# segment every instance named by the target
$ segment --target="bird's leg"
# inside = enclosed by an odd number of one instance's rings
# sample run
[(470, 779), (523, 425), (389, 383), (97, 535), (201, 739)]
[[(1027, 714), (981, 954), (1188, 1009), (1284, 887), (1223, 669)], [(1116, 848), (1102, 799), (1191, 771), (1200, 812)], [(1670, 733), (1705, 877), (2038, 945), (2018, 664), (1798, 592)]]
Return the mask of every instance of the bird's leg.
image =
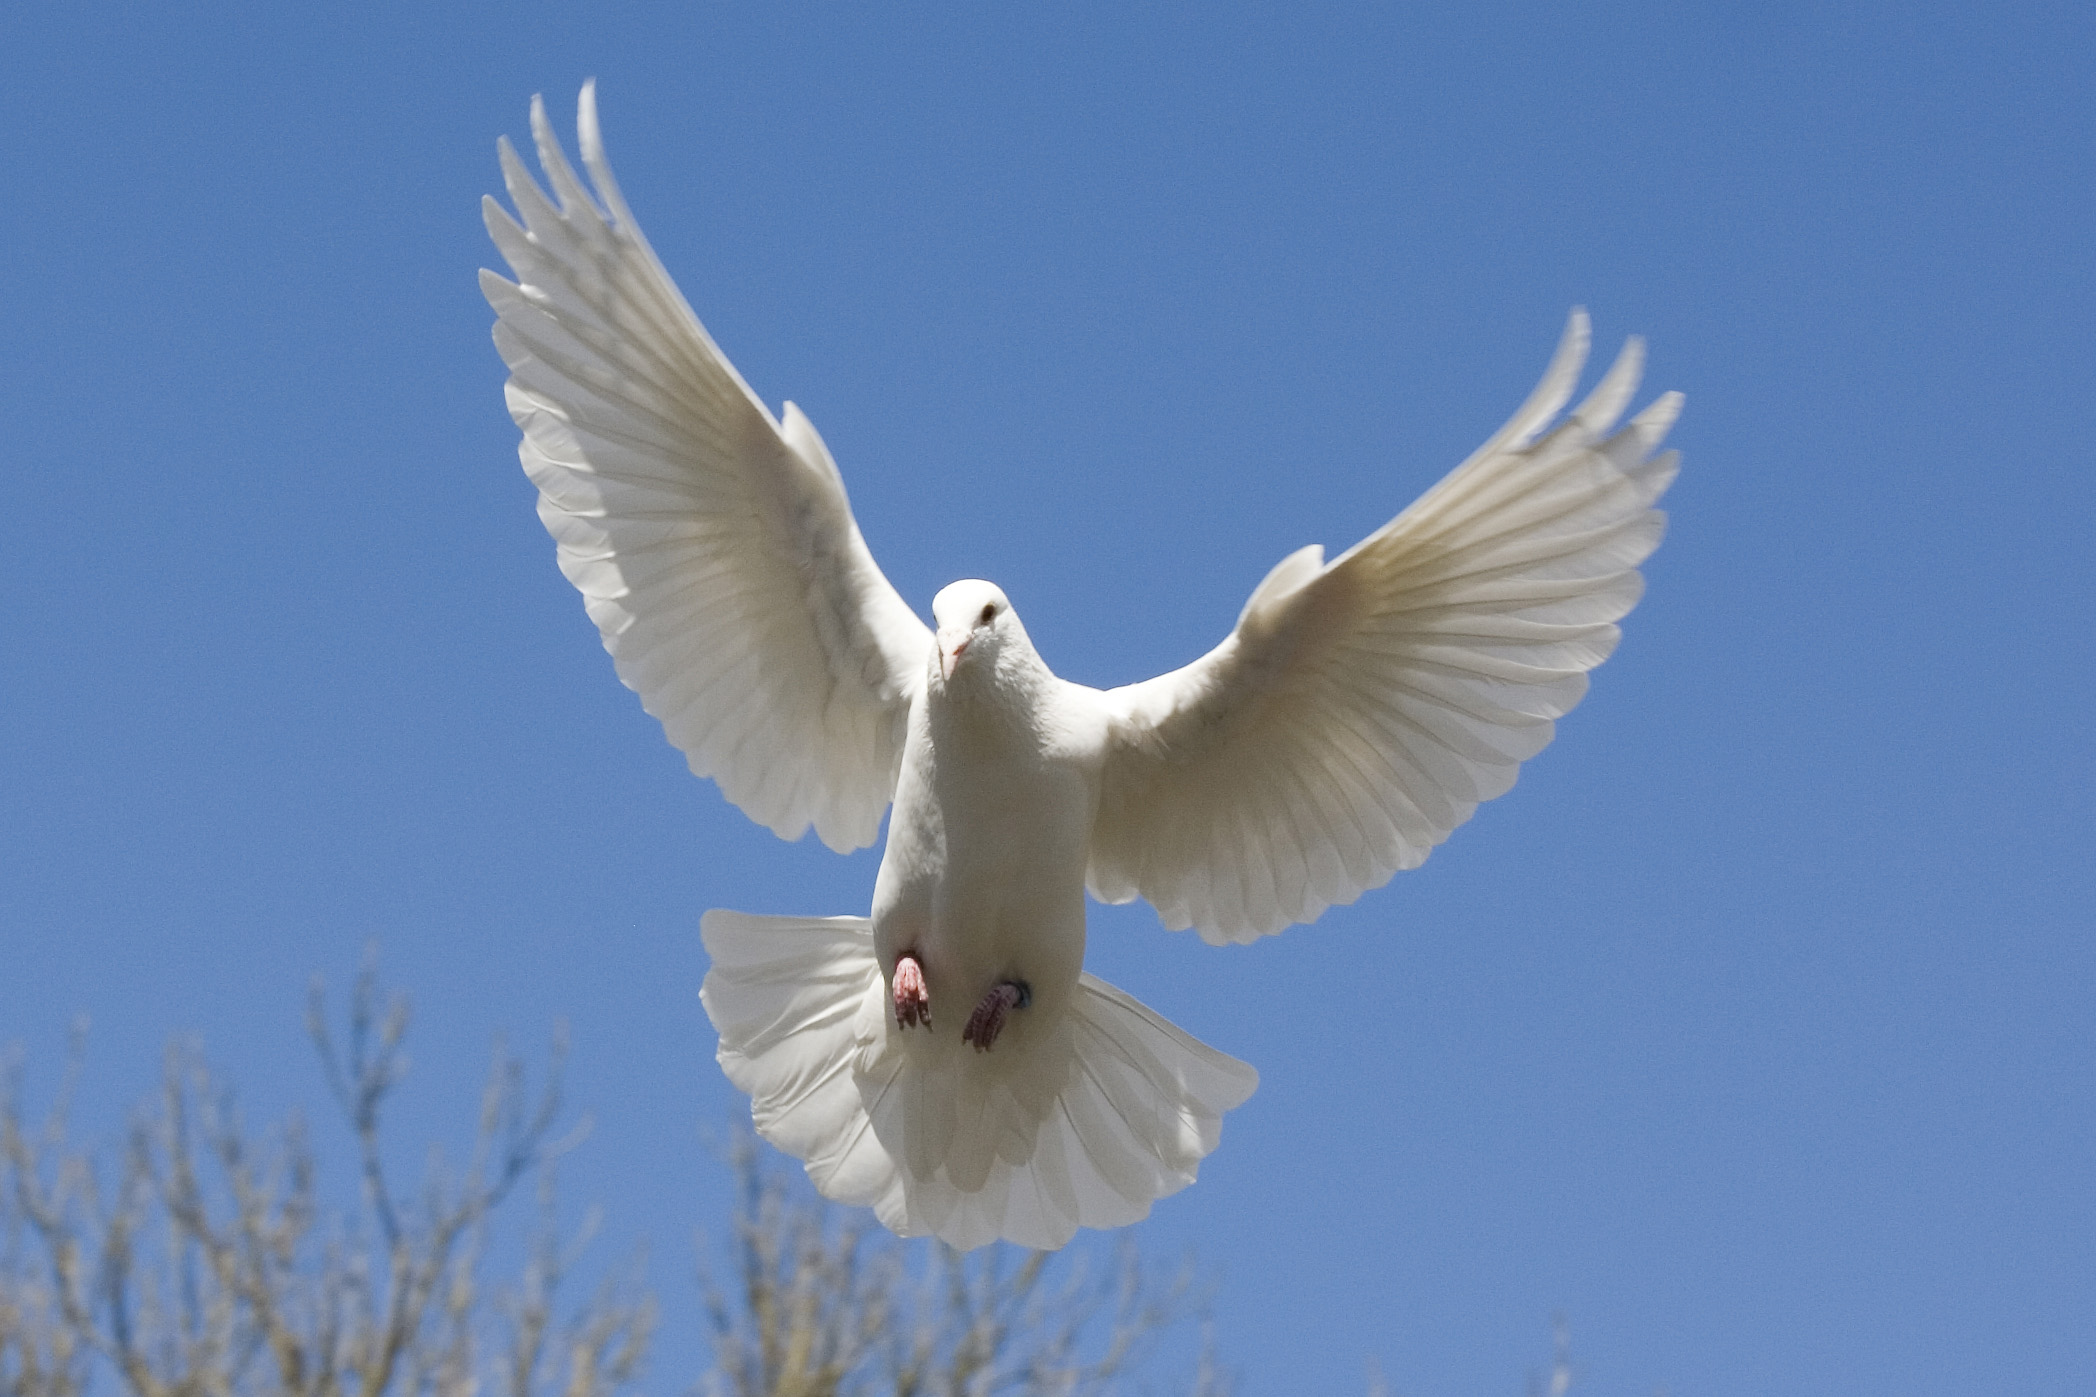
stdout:
[(1004, 981), (994, 986), (976, 1006), (963, 1032), (963, 1041), (972, 1043), (978, 1051), (987, 1051), (999, 1036), (1010, 1011), (1027, 1007), (1031, 999), (1030, 987), (1024, 981)]
[(914, 953), (906, 952), (897, 956), (893, 977), (893, 1002), (898, 1025), (906, 1029), (921, 1022), (928, 1030), (931, 1026), (931, 1015), (927, 988), (921, 967)]

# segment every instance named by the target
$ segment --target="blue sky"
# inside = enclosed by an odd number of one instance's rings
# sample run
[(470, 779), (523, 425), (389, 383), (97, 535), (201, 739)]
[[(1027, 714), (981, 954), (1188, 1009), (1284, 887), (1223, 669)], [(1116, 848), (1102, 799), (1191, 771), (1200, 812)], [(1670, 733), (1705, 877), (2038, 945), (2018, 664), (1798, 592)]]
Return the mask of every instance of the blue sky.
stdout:
[(0, 22), (0, 295), (12, 542), (0, 564), (0, 1030), (47, 1090), (74, 1015), (93, 1020), (88, 1119), (113, 1125), (174, 1032), (195, 1032), (259, 1120), (320, 1096), (298, 1026), (308, 976), (345, 983), (370, 939), (419, 1010), (406, 1139), (461, 1119), (493, 1035), (532, 1046), (569, 1021), (572, 1093), (598, 1120), (563, 1187), (606, 1205), (609, 1250), (649, 1237), (669, 1328), (654, 1388), (680, 1390), (693, 1354), (684, 1238), (723, 1216), (726, 1178), (700, 1144), (740, 1112), (698, 1006), (701, 911), (864, 912), (876, 861), (773, 840), (686, 772), (605, 658), (534, 517), (473, 272), (495, 262), (475, 207), (538, 90), (568, 131), (581, 80), (597, 76), (611, 160), (664, 262), (759, 394), (801, 403), (837, 453), (873, 551), (919, 611), (954, 577), (998, 580), (1059, 673), (1108, 685), (1177, 666), (1219, 639), (1266, 568), (1304, 542), (1342, 548), (1398, 510), (1496, 427), (1538, 375), (1570, 305), (1592, 308), (1599, 355), (1633, 331), (1651, 339), (1649, 389), (1687, 392), (1672, 528), (1621, 646), (1551, 748), (1420, 871), (1286, 936), (1228, 951), (1162, 932), (1144, 907), (1093, 910), (1091, 967), (1264, 1074), (1199, 1181), (1140, 1228), (1158, 1257), (1192, 1247), (1220, 1273), (1219, 1339), (1251, 1395), (1356, 1391), (1373, 1355), (1401, 1394), (1515, 1392), (1565, 1311), (1588, 1392), (2084, 1392), (2096, 1375), (2096, 956), (2091, 933), (2092, 451), (2096, 18), (2072, 6), (581, 6), (501, 5), (13, 7)]

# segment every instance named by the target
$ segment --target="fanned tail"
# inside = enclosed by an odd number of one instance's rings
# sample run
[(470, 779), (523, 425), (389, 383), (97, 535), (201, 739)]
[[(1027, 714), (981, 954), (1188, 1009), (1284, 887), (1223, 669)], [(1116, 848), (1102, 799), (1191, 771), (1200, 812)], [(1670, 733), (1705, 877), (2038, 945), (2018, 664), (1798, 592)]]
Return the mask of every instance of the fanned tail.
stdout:
[(1146, 1217), (1152, 1202), (1193, 1183), (1200, 1160), (1217, 1147), (1223, 1114), (1248, 1098), (1258, 1083), (1255, 1069), (1201, 1043), (1111, 985), (1085, 974), (1063, 1020), (1017, 1051), (977, 1053), (963, 1046), (951, 1020), (934, 1034), (894, 1026), (867, 918), (767, 917), (715, 909), (704, 916), (701, 933), (713, 962), (700, 996), (721, 1039), (718, 1058), (729, 1080), (751, 1096), (754, 1126), (764, 1139), (804, 1161), (810, 1178), (827, 1198), (873, 1208), (881, 1222), (899, 1235), (933, 1235), (963, 1251), (1000, 1239), (1035, 1248), (1059, 1248), (1081, 1227), (1112, 1228)]

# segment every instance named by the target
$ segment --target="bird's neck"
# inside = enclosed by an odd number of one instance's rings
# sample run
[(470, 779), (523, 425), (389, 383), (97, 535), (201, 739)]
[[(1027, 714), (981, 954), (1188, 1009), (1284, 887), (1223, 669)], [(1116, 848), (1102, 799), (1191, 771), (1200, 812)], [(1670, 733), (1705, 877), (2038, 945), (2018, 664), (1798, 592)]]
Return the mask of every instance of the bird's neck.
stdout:
[(1022, 652), (1009, 652), (998, 655), (990, 666), (964, 668), (942, 684), (933, 684), (927, 694), (935, 738), (1006, 746), (1018, 743), (1037, 747), (1042, 732), (1045, 700), (1054, 680), (1037, 656)]

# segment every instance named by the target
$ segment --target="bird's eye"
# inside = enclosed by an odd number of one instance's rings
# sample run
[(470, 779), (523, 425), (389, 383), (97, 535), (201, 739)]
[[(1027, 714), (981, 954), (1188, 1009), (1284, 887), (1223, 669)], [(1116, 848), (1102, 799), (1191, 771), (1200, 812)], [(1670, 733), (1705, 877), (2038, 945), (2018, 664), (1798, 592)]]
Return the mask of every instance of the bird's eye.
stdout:
[(996, 613), (995, 603), (985, 604), (980, 614), (980, 623), (988, 623), (993, 619)]

